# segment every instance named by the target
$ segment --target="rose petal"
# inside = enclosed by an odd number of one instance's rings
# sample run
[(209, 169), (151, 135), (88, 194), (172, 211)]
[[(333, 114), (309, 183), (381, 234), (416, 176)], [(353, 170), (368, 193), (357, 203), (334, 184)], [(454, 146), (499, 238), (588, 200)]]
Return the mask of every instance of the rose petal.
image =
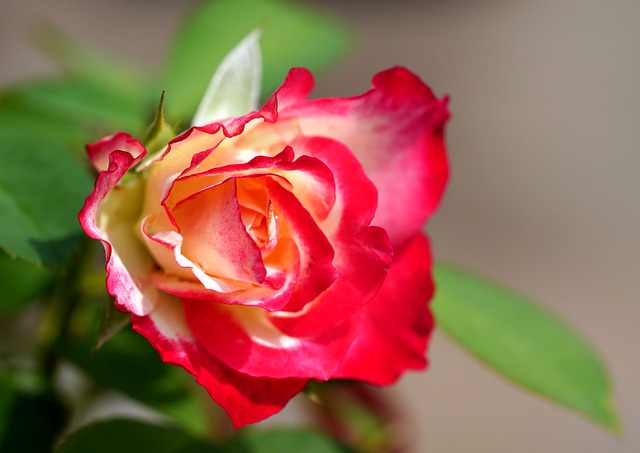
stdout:
[(182, 246), (182, 254), (187, 257), (206, 273), (211, 276), (261, 284), (266, 279), (266, 270), (261, 258), (261, 251), (248, 234), (242, 220), (236, 192), (236, 180), (233, 179), (221, 184), (196, 193), (183, 200), (170, 210), (170, 214), (184, 240)]
[(409, 242), (406, 248), (395, 258), (383, 285), (377, 296), (362, 309), (365, 321), (360, 332), (333, 378), (356, 379), (378, 385), (386, 385), (396, 381), (403, 372), (409, 369), (422, 369), (426, 367), (425, 353), (430, 333), (433, 326), (433, 318), (428, 304), (433, 292), (433, 282), (431, 276), (431, 254), (428, 240), (424, 235), (420, 234)]
[[(206, 301), (227, 304), (234, 304), (260, 307), (271, 311), (280, 309), (287, 304), (290, 299), (299, 275), (299, 260), (297, 249), (292, 240), (287, 240), (288, 244), (281, 244), (281, 248), (293, 256), (287, 260), (293, 267), (285, 272), (267, 267), (267, 279), (264, 286), (253, 285), (246, 288), (238, 288), (234, 291), (222, 292), (205, 288), (201, 283), (183, 279), (161, 272), (157, 272), (152, 275), (153, 284), (161, 290), (182, 298)], [(277, 284), (269, 284), (270, 273), (278, 274), (276, 278), (278, 280)], [(280, 282), (281, 277), (286, 280)]]
[(338, 278), (338, 273), (333, 263), (334, 259), (334, 250), (331, 243), (299, 200), (290, 192), (274, 181), (267, 184), (267, 190), (277, 216), (281, 219), (280, 224), (288, 230), (282, 233), (285, 237), (289, 237), (296, 243), (300, 258), (300, 267), (298, 280), (292, 295), (287, 304), (286, 309), (298, 310), (324, 292)]
[[(335, 203), (335, 185), (333, 175), (326, 165), (316, 158), (304, 156), (294, 160), (294, 151), (287, 146), (282, 152), (273, 157), (259, 156), (244, 164), (236, 164), (178, 177), (165, 201), (168, 210), (171, 215), (187, 200), (192, 200), (222, 184), (229, 184), (229, 179), (234, 177), (240, 188), (246, 176), (251, 176), (252, 185), (263, 185), (262, 189), (272, 204), (280, 229), (286, 228), (286, 234), (280, 233), (294, 241), (298, 248), (296, 254), (277, 252), (278, 247), (264, 256), (265, 264), (274, 267), (280, 266), (284, 270), (295, 275), (294, 287), (286, 286), (288, 300), (277, 295), (269, 294), (269, 300), (264, 303), (255, 302), (260, 290), (248, 290), (250, 294), (229, 297), (213, 294), (209, 300), (222, 300), (226, 303), (247, 303), (273, 310), (281, 309), (286, 302), (291, 309), (297, 310), (325, 290), (335, 279), (337, 275), (332, 263), (334, 256), (332, 246), (318, 227), (315, 219), (325, 219)], [(194, 209), (185, 205), (185, 212), (197, 217), (217, 219), (220, 231), (214, 226), (198, 229), (211, 234), (214, 241), (233, 230), (224, 225), (226, 219), (236, 214), (218, 212), (220, 208), (208, 203), (212, 211), (210, 216), (204, 215), (207, 209)], [(174, 280), (164, 279), (164, 288), (175, 294), (192, 295), (201, 300), (206, 295), (191, 285), (176, 285)], [(213, 263), (220, 263), (231, 270), (236, 263), (247, 263), (246, 259), (227, 259), (209, 251), (207, 247), (197, 247), (205, 254), (211, 254)], [(231, 236), (242, 237), (247, 235), (245, 231), (237, 231)], [(174, 223), (180, 228), (180, 219), (176, 218)], [(223, 275), (240, 280), (240, 276)], [(240, 252), (249, 248), (249, 246), (240, 247)], [(181, 253), (190, 256), (183, 247)], [(193, 234), (185, 233), (183, 237), (189, 237)], [(186, 200), (178, 201), (188, 196)]]
[(109, 166), (109, 159), (111, 154), (116, 150), (123, 151), (129, 154), (138, 162), (146, 153), (144, 146), (137, 140), (133, 139), (130, 135), (123, 132), (118, 132), (86, 146), (88, 156), (97, 172), (107, 171)]
[(373, 89), (360, 96), (349, 98), (335, 98), (295, 101), (307, 87), (299, 70), (291, 71), (283, 86), (275, 95), (280, 102), (280, 96), (287, 96), (284, 108), (279, 108), (278, 122), (296, 121), (299, 127), (299, 134), (307, 136), (325, 136), (344, 143), (356, 156), (363, 166), (366, 173), (378, 189), (378, 207), (373, 224), (381, 226), (388, 232), (394, 247), (399, 247), (419, 231), (439, 203), (448, 175), (444, 141), (444, 125), (449, 116), (446, 97), (438, 101), (429, 88), (416, 76), (404, 68), (397, 67), (377, 74), (373, 80)]
[(266, 311), (259, 308), (216, 304), (193, 300), (184, 300), (185, 314), (189, 328), (204, 347), (214, 356), (236, 371), (257, 377), (286, 378), (290, 377), (303, 378), (328, 379), (338, 367), (358, 330), (361, 320), (360, 316), (354, 315), (334, 329), (329, 329), (314, 337), (297, 338), (286, 335), (279, 331), (267, 318)]
[[(155, 259), (162, 267), (162, 272), (172, 277), (181, 278), (188, 281), (196, 281), (206, 289), (221, 292), (233, 292), (250, 286), (249, 282), (229, 281), (228, 279), (210, 276), (195, 263), (185, 256), (182, 252), (183, 238), (178, 232), (168, 230), (151, 233), (145, 222), (142, 223), (143, 232), (148, 247)], [(158, 274), (154, 271), (154, 275)]]
[[(259, 112), (251, 112), (243, 116), (224, 120), (204, 126), (197, 126), (189, 129), (169, 142), (167, 148), (145, 159), (137, 169), (141, 171), (148, 169), (147, 186), (145, 201), (142, 212), (142, 217), (159, 214), (163, 207), (163, 202), (172, 187), (174, 182), (180, 175), (195, 172), (207, 157), (217, 150), (221, 143), (242, 133), (251, 121), (263, 117)], [(229, 157), (226, 153), (213, 153), (224, 161)]]
[(186, 323), (180, 303), (167, 295), (154, 311), (147, 317), (131, 316), (133, 329), (143, 335), (160, 354), (162, 361), (180, 366), (196, 377), (196, 381), (206, 389), (213, 400), (217, 402), (227, 413), (236, 428), (262, 420), (280, 411), (290, 399), (304, 389), (308, 380), (292, 378), (282, 379), (273, 379), (262, 377), (252, 377), (229, 368), (206, 351), (192, 336)]
[(310, 93), (314, 86), (314, 81), (312, 73), (304, 68), (292, 68), (288, 73), (285, 79), (281, 85), (265, 104), (265, 106), (260, 110), (262, 114), (282, 111), (293, 104), (304, 100)]
[[(112, 147), (109, 153), (109, 166), (98, 174), (94, 190), (87, 198), (79, 216), (80, 223), (89, 236), (102, 242), (106, 251), (107, 288), (110, 294), (116, 297), (116, 303), (120, 309), (141, 315), (148, 313), (155, 306), (159, 291), (150, 283), (150, 277), (154, 264), (148, 253), (133, 233), (142, 195), (141, 180), (135, 179), (126, 184), (117, 186), (124, 174), (139, 162), (145, 155), (144, 148), (132, 145), (133, 152)], [(108, 153), (109, 145), (119, 146), (123, 143), (140, 143), (130, 139), (128, 135), (120, 133), (89, 146), (93, 150), (97, 165), (102, 165), (101, 160)]]
[(335, 202), (335, 184), (332, 172), (321, 160), (306, 156), (301, 156), (294, 160), (295, 155), (292, 147), (288, 146), (274, 156), (257, 156), (245, 163), (237, 163), (211, 168), (205, 171), (196, 173), (192, 171), (177, 179), (173, 184), (171, 191), (164, 202), (167, 207), (175, 206), (179, 201), (200, 191), (221, 183), (232, 177), (238, 177), (265, 175), (280, 175), (292, 184), (292, 191), (310, 213), (319, 220), (325, 218)]
[(324, 231), (335, 250), (334, 265), (338, 271), (338, 279), (315, 300), (297, 312), (296, 306), (286, 307), (286, 311), (269, 313), (270, 320), (283, 332), (294, 337), (314, 336), (337, 325), (359, 309), (373, 297), (381, 286), (388, 267), (391, 263), (392, 252), (387, 235), (382, 229), (368, 226), (375, 212), (376, 198), (376, 189), (364, 173), (361, 166), (350, 151), (342, 144), (326, 138), (300, 138), (292, 145), (301, 152), (319, 158), (331, 168), (336, 182), (336, 202), (333, 209), (327, 218), (319, 223), (320, 228)]

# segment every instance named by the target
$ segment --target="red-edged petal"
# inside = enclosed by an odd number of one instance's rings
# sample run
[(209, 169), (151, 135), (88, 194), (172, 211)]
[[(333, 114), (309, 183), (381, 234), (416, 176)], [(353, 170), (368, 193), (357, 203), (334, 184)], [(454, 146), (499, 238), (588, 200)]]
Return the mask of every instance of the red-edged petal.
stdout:
[(281, 111), (294, 104), (305, 99), (310, 93), (314, 86), (314, 81), (312, 73), (304, 68), (292, 68), (288, 73), (285, 79), (281, 85), (260, 110), (262, 115), (268, 117), (272, 117), (275, 112)]
[(294, 160), (295, 154), (293, 148), (286, 146), (283, 150), (274, 156), (257, 156), (245, 163), (235, 163), (213, 168), (197, 173), (191, 172), (182, 176), (175, 181), (164, 203), (168, 207), (174, 206), (181, 200), (197, 192), (221, 183), (230, 178), (251, 177), (262, 175), (279, 175), (285, 178), (292, 186), (292, 190), (300, 201), (313, 216), (319, 220), (324, 219), (333, 206), (335, 199), (335, 184), (332, 172), (323, 162), (318, 159), (303, 155)]
[[(294, 160), (293, 149), (287, 147), (275, 157), (259, 156), (244, 164), (234, 164), (180, 177), (175, 182), (165, 201), (167, 210), (184, 241), (170, 243), (167, 236), (149, 235), (150, 240), (165, 244), (173, 251), (172, 256), (177, 251), (192, 263), (212, 261), (212, 266), (197, 266), (206, 270), (209, 275), (242, 280), (241, 276), (214, 271), (217, 264), (229, 270), (237, 264), (248, 264), (247, 259), (235, 256), (256, 247), (255, 243), (245, 244), (229, 259), (219, 256), (218, 249), (233, 248), (233, 241), (238, 238), (251, 242), (243, 226), (239, 229), (225, 224), (235, 218), (235, 226), (241, 225), (237, 211), (229, 212), (212, 202), (203, 203), (203, 210), (192, 206), (196, 200), (234, 182), (241, 188), (246, 179), (251, 190), (261, 189), (272, 206), (278, 225), (278, 239), (274, 249), (264, 252), (263, 259), (268, 271), (263, 283), (266, 288), (248, 288), (228, 294), (213, 293), (209, 295), (192, 282), (182, 282), (174, 278), (155, 275), (155, 280), (165, 291), (184, 297), (228, 303), (260, 306), (269, 310), (280, 310), (285, 304), (296, 311), (331, 285), (337, 275), (332, 263), (334, 255), (331, 245), (314, 219), (326, 219), (335, 201), (335, 186), (332, 172), (318, 159), (307, 156)], [(211, 241), (220, 241), (214, 254), (206, 247), (197, 246), (207, 239), (194, 242), (191, 254), (185, 246), (194, 235), (183, 229), (184, 216), (195, 218), (185, 224), (199, 224), (215, 218), (217, 224), (206, 228), (199, 226), (196, 230), (204, 232)], [(214, 287), (205, 285), (208, 290)], [(196, 260), (198, 254), (204, 255)]]
[(129, 153), (137, 162), (140, 157), (146, 154), (146, 150), (140, 142), (124, 132), (118, 132), (86, 146), (88, 156), (95, 169), (100, 172), (108, 170), (109, 164), (109, 158), (112, 153), (117, 150)]
[(334, 250), (330, 242), (310, 214), (293, 194), (272, 180), (268, 183), (266, 188), (274, 207), (274, 211), (281, 219), (280, 224), (283, 230), (281, 235), (289, 238), (295, 242), (299, 253), (300, 267), (298, 279), (292, 295), (286, 306), (287, 310), (298, 310), (321, 294), (337, 279), (338, 273), (333, 263), (334, 259)]
[(332, 375), (341, 362), (359, 328), (361, 320), (360, 316), (354, 315), (335, 328), (327, 330), (314, 337), (297, 338), (283, 334), (268, 320), (266, 311), (260, 308), (218, 304), (192, 300), (184, 300), (185, 313), (189, 328), (207, 351), (233, 369), (242, 373), (258, 377), (263, 376), (274, 378), (313, 378), (325, 381)]
[[(117, 186), (123, 176), (144, 157), (144, 150), (138, 154), (132, 154), (125, 150), (112, 149), (109, 158), (109, 164), (106, 170), (100, 172), (97, 178), (94, 190), (87, 198), (79, 216), (80, 223), (85, 231), (90, 237), (102, 241), (106, 253), (107, 287), (110, 294), (116, 297), (116, 303), (120, 309), (142, 315), (147, 313), (155, 306), (158, 296), (158, 291), (149, 281), (154, 265), (143, 245), (136, 238), (134, 228), (142, 195), (141, 180), (135, 179), (127, 184)], [(104, 151), (106, 140), (98, 147)]]
[[(396, 67), (375, 75), (372, 83), (373, 89), (358, 97), (305, 100), (290, 103), (284, 108), (280, 108), (278, 121), (296, 120), (302, 135), (328, 137), (344, 143), (356, 156), (363, 166), (366, 173), (378, 189), (378, 207), (373, 224), (383, 227), (388, 233), (394, 247), (400, 247), (408, 239), (420, 231), (425, 222), (438, 205), (448, 176), (448, 169), (444, 141), (444, 125), (449, 116), (446, 98), (437, 100), (431, 91), (419, 78), (404, 68)], [(285, 86), (276, 94), (290, 90), (286, 85), (298, 72), (294, 72), (285, 82)]]
[(260, 284), (266, 279), (266, 270), (263, 263), (260, 250), (254, 241), (250, 238), (242, 221), (236, 191), (236, 181), (233, 179), (221, 184), (196, 193), (178, 203), (170, 212), (171, 216), (184, 240), (182, 244), (182, 254), (187, 257), (206, 273), (211, 276)]
[(423, 369), (426, 365), (425, 353), (430, 333), (433, 326), (433, 318), (428, 304), (433, 292), (433, 284), (431, 276), (431, 255), (428, 240), (424, 235), (420, 234), (409, 242), (406, 248), (396, 256), (383, 285), (377, 296), (362, 309), (365, 319), (362, 329), (333, 378), (356, 379), (378, 385), (385, 385), (394, 382), (405, 371), (411, 369)]
[(276, 379), (261, 377), (252, 377), (234, 370), (225, 365), (207, 352), (192, 336), (185, 321), (181, 305), (177, 300), (168, 297), (148, 316), (131, 316), (133, 329), (143, 335), (159, 353), (164, 362), (179, 365), (195, 376), (197, 382), (207, 390), (212, 399), (218, 403), (227, 413), (236, 428), (262, 420), (280, 411), (292, 397), (304, 389), (309, 380), (296, 378)]
[(348, 149), (340, 143), (329, 139), (317, 138), (300, 138), (294, 142), (293, 146), (302, 153), (316, 156), (331, 168), (336, 182), (336, 202), (334, 208), (327, 218), (318, 224), (327, 236), (335, 251), (334, 265), (338, 271), (338, 277), (334, 283), (315, 300), (299, 311), (295, 311), (295, 305), (285, 311), (270, 313), (269, 318), (280, 330), (294, 337), (314, 336), (339, 324), (371, 299), (381, 286), (392, 258), (392, 250), (387, 236), (383, 229), (369, 226), (376, 204), (376, 189), (364, 173), (361, 166)]
[[(289, 244), (281, 245), (291, 256), (290, 262), (291, 268), (287, 272), (276, 270), (272, 272), (283, 274), (285, 280), (277, 285), (266, 285), (260, 286), (254, 285), (231, 292), (221, 292), (205, 288), (201, 283), (183, 279), (161, 272), (157, 272), (152, 275), (152, 282), (161, 290), (181, 298), (205, 301), (226, 304), (234, 304), (260, 307), (269, 310), (279, 310), (289, 302), (299, 275), (299, 259), (295, 244), (289, 240)], [(267, 267), (267, 284), (272, 270)]]

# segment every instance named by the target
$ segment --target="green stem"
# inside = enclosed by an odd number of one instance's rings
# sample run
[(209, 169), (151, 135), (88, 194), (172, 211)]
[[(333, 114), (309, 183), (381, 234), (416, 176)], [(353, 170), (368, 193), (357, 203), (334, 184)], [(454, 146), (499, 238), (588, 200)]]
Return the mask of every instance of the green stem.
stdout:
[(394, 406), (391, 401), (386, 398), (376, 389), (360, 382), (343, 380), (337, 380), (328, 382), (311, 382), (307, 387), (306, 391), (315, 413), (317, 421), (323, 429), (361, 453), (399, 453), (406, 452), (406, 440), (397, 436), (393, 429), (394, 425), (399, 424), (399, 412)]
[(58, 361), (58, 355), (60, 347), (64, 340), (74, 310), (80, 299), (79, 282), (79, 276), (86, 261), (88, 238), (84, 238), (78, 251), (73, 255), (68, 264), (60, 273), (52, 292), (47, 302), (47, 309), (42, 321), (39, 333), (39, 345), (42, 371), (45, 378), (50, 381), (55, 371)]

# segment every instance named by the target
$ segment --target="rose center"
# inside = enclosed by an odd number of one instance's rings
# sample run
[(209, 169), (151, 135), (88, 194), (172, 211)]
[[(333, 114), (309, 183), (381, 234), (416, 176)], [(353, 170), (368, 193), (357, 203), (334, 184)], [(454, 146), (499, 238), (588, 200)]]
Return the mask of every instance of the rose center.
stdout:
[(242, 221), (248, 234), (263, 252), (271, 251), (276, 245), (278, 236), (277, 219), (267, 193), (261, 185), (253, 178), (248, 178), (237, 182), (237, 193)]

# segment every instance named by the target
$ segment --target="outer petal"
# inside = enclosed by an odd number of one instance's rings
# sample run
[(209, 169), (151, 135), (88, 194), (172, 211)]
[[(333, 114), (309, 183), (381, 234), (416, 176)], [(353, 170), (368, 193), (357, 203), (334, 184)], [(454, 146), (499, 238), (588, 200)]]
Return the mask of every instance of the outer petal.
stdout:
[(229, 368), (209, 354), (192, 336), (186, 324), (180, 303), (167, 296), (150, 315), (142, 317), (135, 316), (131, 317), (134, 330), (143, 335), (160, 354), (163, 361), (181, 366), (196, 377), (196, 381), (206, 388), (212, 399), (218, 403), (228, 414), (234, 426), (238, 428), (250, 423), (255, 423), (280, 411), (292, 397), (304, 389), (309, 380), (292, 378), (284, 379), (273, 379), (261, 377), (252, 377)]
[(188, 327), (194, 335), (207, 351), (233, 369), (242, 373), (258, 377), (286, 378), (290, 377), (326, 380), (331, 376), (340, 364), (360, 326), (361, 317), (357, 315), (351, 317), (335, 328), (327, 330), (314, 337), (293, 337), (282, 333), (267, 318), (266, 311), (261, 308), (212, 304), (202, 301), (183, 300)]
[(312, 73), (304, 68), (292, 68), (279, 88), (267, 101), (261, 111), (264, 116), (265, 112), (281, 111), (292, 105), (304, 100), (312, 90), (314, 86), (314, 81)]
[(95, 169), (100, 172), (107, 171), (109, 166), (110, 156), (114, 151), (118, 150), (126, 152), (132, 156), (137, 161), (146, 154), (146, 150), (138, 140), (133, 139), (130, 135), (123, 132), (117, 132), (98, 141), (87, 146), (87, 153)]
[(365, 319), (362, 329), (352, 345), (341, 366), (332, 378), (356, 379), (379, 385), (385, 385), (394, 382), (407, 369), (423, 369), (426, 365), (425, 353), (430, 333), (433, 326), (433, 318), (428, 304), (433, 292), (433, 284), (431, 276), (431, 255), (428, 240), (424, 235), (420, 234), (409, 242), (408, 246), (396, 257), (378, 295), (362, 309)]
[(301, 82), (299, 70), (291, 72), (275, 97), (286, 96), (285, 107), (280, 109), (278, 121), (297, 121), (300, 134), (307, 136), (320, 136), (332, 138), (345, 144), (356, 156), (363, 166), (366, 173), (378, 189), (378, 207), (373, 224), (383, 227), (388, 233), (395, 248), (403, 245), (405, 241), (420, 231), (425, 222), (438, 205), (448, 176), (448, 166), (445, 153), (444, 137), (444, 125), (449, 116), (446, 104), (448, 99), (437, 100), (429, 88), (416, 76), (404, 68), (396, 67), (380, 73), (374, 77), (372, 90), (358, 97), (291, 101), (301, 96), (295, 87), (308, 82)]
[[(88, 147), (94, 158), (105, 155), (109, 151), (109, 166), (99, 173), (94, 190), (87, 198), (79, 216), (82, 227), (89, 236), (102, 241), (106, 251), (107, 286), (109, 293), (116, 297), (118, 306), (123, 310), (138, 314), (146, 314), (153, 308), (158, 297), (158, 291), (149, 281), (154, 265), (147, 252), (134, 235), (134, 226), (138, 213), (142, 189), (139, 179), (126, 184), (116, 187), (125, 173), (140, 161), (146, 152), (142, 146), (125, 134), (116, 134)], [(124, 150), (108, 147), (134, 143), (134, 145)]]

